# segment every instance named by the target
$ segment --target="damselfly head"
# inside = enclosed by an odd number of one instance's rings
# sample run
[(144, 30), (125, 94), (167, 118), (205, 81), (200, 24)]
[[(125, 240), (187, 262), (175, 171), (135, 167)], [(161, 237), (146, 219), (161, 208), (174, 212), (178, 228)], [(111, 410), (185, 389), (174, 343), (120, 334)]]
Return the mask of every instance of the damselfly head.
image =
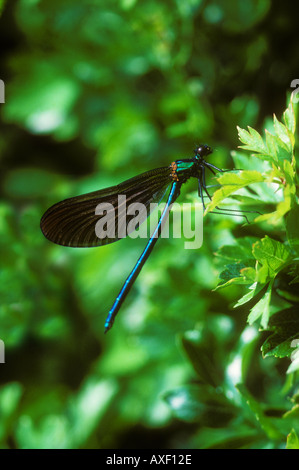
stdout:
[(212, 153), (213, 151), (211, 147), (205, 144), (200, 144), (202, 145), (197, 146), (195, 150), (194, 149), (195, 157), (200, 159)]

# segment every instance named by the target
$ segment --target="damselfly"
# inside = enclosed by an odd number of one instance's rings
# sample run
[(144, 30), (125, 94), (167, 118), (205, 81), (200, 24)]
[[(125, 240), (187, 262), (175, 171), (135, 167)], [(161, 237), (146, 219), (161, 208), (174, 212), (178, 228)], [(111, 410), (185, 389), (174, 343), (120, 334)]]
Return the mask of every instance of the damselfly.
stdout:
[[(120, 203), (120, 195), (124, 195), (127, 203), (142, 203), (145, 208), (143, 220), (147, 218), (150, 213), (152, 203), (160, 202), (169, 187), (170, 188), (167, 201), (158, 223), (145, 248), (125, 282), (114, 302), (108, 314), (105, 324), (105, 333), (111, 328), (118, 312), (127, 295), (155, 245), (160, 235), (165, 221), (174, 202), (180, 194), (181, 187), (190, 178), (196, 178), (198, 182), (198, 194), (205, 210), (204, 193), (211, 200), (206, 184), (205, 170), (209, 169), (212, 173), (225, 171), (206, 161), (205, 157), (212, 153), (212, 149), (207, 145), (200, 145), (194, 150), (195, 156), (191, 158), (177, 160), (166, 166), (148, 171), (132, 178), (118, 185), (86, 194), (67, 199), (54, 205), (47, 210), (41, 220), (41, 229), (45, 237), (56, 244), (71, 247), (93, 247), (105, 245), (116, 241), (130, 233), (130, 222), (133, 216), (126, 213), (126, 204)], [(105, 213), (106, 220), (112, 221), (117, 230), (110, 235), (99, 237), (96, 230), (97, 225), (103, 216), (97, 209), (100, 205), (108, 208)], [(217, 207), (217, 213), (239, 215), (247, 220), (246, 216), (233, 209), (221, 209)]]

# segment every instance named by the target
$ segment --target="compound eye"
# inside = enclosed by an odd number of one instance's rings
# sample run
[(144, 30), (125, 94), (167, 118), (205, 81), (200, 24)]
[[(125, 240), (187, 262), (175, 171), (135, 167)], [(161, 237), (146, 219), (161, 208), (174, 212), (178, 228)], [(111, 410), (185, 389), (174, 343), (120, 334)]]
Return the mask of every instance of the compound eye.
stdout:
[(197, 147), (196, 148), (194, 151), (195, 155), (200, 156), (202, 156), (204, 148), (205, 147), (201, 145)]
[(213, 152), (212, 151), (211, 147), (205, 144), (201, 145), (200, 145), (195, 149), (195, 153), (197, 157), (203, 157), (208, 155)]

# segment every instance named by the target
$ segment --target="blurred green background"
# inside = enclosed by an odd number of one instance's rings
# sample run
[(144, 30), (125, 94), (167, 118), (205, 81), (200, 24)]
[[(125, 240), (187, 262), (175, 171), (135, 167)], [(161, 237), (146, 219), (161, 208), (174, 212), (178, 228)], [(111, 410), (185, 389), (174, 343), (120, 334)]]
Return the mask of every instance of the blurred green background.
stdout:
[[(228, 244), (237, 236), (263, 235), (256, 225), (243, 227), (243, 219), (209, 215), (205, 218), (203, 247), (197, 251), (183, 250), (183, 239), (160, 240), (125, 303), (111, 331), (103, 336), (104, 320), (122, 284), (144, 247), (145, 240), (126, 239), (101, 248), (75, 249), (54, 246), (43, 237), (39, 225), (42, 214), (52, 204), (65, 198), (116, 184), (143, 171), (168, 164), (174, 159), (192, 157), (195, 143), (207, 143), (215, 149), (210, 162), (222, 168), (233, 168), (230, 152), (238, 147), (236, 125), (256, 127), (261, 130), (274, 111), (279, 117), (285, 107), (292, 79), (298, 78), (298, 5), (290, 1), (251, 0), (237, 1), (168, 0), (163, 2), (147, 0), (12, 0), (1, 4), (1, 78), (5, 83), (5, 104), (1, 104), (0, 166), (1, 174), (0, 230), (1, 236), (0, 337), (5, 343), (6, 364), (0, 364), (0, 448), (127, 448), (282, 447), (285, 439), (252, 424), (251, 415), (233, 385), (243, 379), (254, 398), (273, 409), (286, 407), (280, 391), (285, 387), (285, 371), (290, 362), (262, 359), (260, 349), (263, 339), (255, 327), (246, 325), (247, 309), (232, 310), (232, 302), (243, 292), (240, 286), (213, 292), (218, 280), (219, 268), (214, 253), (221, 245)], [(220, 376), (232, 401), (229, 405), (210, 384), (198, 389), (197, 367), (204, 368), (209, 384), (216, 383)], [(189, 182), (187, 192), (196, 191), (196, 183)]]

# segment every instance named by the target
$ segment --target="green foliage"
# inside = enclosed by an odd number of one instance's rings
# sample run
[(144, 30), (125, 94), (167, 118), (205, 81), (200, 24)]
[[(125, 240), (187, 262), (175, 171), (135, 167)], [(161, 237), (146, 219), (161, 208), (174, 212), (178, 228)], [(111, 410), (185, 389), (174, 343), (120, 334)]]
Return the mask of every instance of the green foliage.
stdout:
[[(270, 134), (266, 129), (265, 141), (257, 131), (249, 127), (249, 131), (238, 128), (240, 141), (244, 144), (241, 148), (252, 151), (254, 157), (264, 159), (265, 167), (262, 173), (242, 171), (235, 175), (226, 174), (219, 176), (218, 181), (223, 187), (216, 191), (208, 209), (213, 209), (221, 203), (226, 196), (238, 191), (239, 196), (238, 200), (242, 201), (242, 188), (258, 181), (272, 186), (275, 192), (281, 191), (281, 198), (276, 203), (276, 209), (272, 212), (256, 217), (255, 223), (268, 221), (268, 233), (271, 233), (271, 224), (275, 226), (283, 218), (280, 241), (272, 238), (268, 235), (258, 240), (247, 238), (236, 239), (234, 244), (220, 248), (217, 254), (226, 264), (220, 276), (218, 289), (236, 284), (246, 285), (248, 292), (237, 301), (235, 308), (250, 303), (247, 321), (251, 325), (258, 321), (260, 329), (272, 332), (262, 344), (261, 350), (265, 358), (272, 356), (280, 358), (292, 357), (292, 363), (286, 372), (290, 374), (298, 374), (299, 366), (297, 350), (299, 334), (299, 298), (297, 293), (298, 275), (298, 244), (299, 240), (298, 221), (298, 200), (296, 194), (296, 163), (294, 154), (296, 121), (293, 103), (291, 101), (284, 115), (284, 125), (274, 115), (273, 124), (275, 135)], [(254, 414), (264, 432), (272, 439), (278, 439), (283, 428), (288, 426), (287, 421), (289, 417), (292, 421), (297, 408), (295, 404), (292, 412), (284, 414), (281, 420), (272, 420), (266, 417), (259, 403), (250, 396), (243, 385), (237, 387)], [(287, 448), (294, 448), (298, 445), (296, 432), (293, 428), (288, 437)], [(262, 197), (262, 193), (256, 194), (253, 188), (250, 197)], [(251, 180), (249, 173), (255, 174)], [(265, 202), (268, 198), (265, 193)]]
[[(216, 192), (208, 209), (213, 209), (228, 195), (232, 195), (234, 187), (236, 191), (258, 181), (266, 183), (275, 187), (275, 192), (281, 190), (281, 200), (277, 202), (275, 211), (270, 213), (258, 216), (254, 222), (266, 221), (270, 224), (277, 223), (281, 217), (286, 216), (284, 239), (280, 241), (272, 239), (268, 235), (254, 242), (242, 241), (240, 247), (222, 248), (217, 254), (223, 258), (227, 257), (227, 253), (232, 252), (234, 264), (228, 264), (220, 276), (219, 287), (224, 287), (234, 283), (248, 285), (249, 292), (238, 301), (236, 307), (256, 299), (255, 305), (250, 310), (248, 317), (249, 325), (259, 320), (261, 328), (265, 329), (269, 326), (270, 310), (275, 312), (276, 321), (270, 320), (271, 327), (276, 333), (267, 340), (262, 349), (265, 355), (273, 354), (282, 357), (291, 355), (291, 340), (299, 336), (299, 326), (298, 321), (284, 322), (288, 311), (298, 308), (298, 297), (284, 296), (291, 306), (284, 314), (277, 313), (282, 307), (277, 306), (272, 300), (273, 292), (280, 288), (276, 286), (284, 271), (289, 277), (289, 285), (298, 283), (297, 270), (298, 265), (297, 254), (297, 248), (299, 240), (297, 227), (298, 223), (298, 203), (296, 195), (296, 164), (294, 153), (296, 120), (293, 104), (291, 101), (284, 115), (284, 124), (279, 121), (274, 114), (273, 125), (276, 134), (271, 134), (266, 130), (266, 138), (265, 142), (257, 131), (249, 127), (249, 131), (238, 128), (240, 141), (244, 144), (241, 148), (252, 151), (255, 158), (266, 158), (267, 163), (263, 172), (255, 172), (241, 171), (239, 175), (232, 175), (228, 178), (226, 173), (217, 180), (224, 186)], [(252, 179), (247, 173), (256, 173)], [(269, 136), (271, 136), (271, 145), (269, 145)], [(259, 295), (262, 290), (263, 294)]]
[(288, 436), (287, 440), (287, 444), (286, 448), (289, 449), (299, 449), (299, 440), (297, 435), (294, 428)]
[[(266, 118), (271, 113), (281, 114), (298, 66), (296, 4), (263, 0), (230, 1), (170, 0), (166, 2), (126, 0), (26, 0), (0, 3), (3, 54), (1, 78), (5, 83), (5, 105), (1, 104), (0, 164), (1, 168), (0, 232), (0, 338), (5, 344), (5, 364), (0, 363), (0, 448), (298, 448), (298, 329), (299, 279), (298, 208), (295, 151), (298, 147), (295, 106), (290, 103), (281, 120)], [(167, 165), (175, 159), (192, 156), (192, 148), (201, 141), (214, 147), (210, 162), (220, 168), (236, 168), (220, 175), (217, 182), (211, 175), (208, 184), (218, 183), (204, 220), (204, 242), (200, 250), (183, 250), (183, 239), (160, 240), (133, 288), (108, 335), (103, 334), (103, 324), (111, 304), (143, 248), (145, 241), (127, 239), (99, 249), (76, 250), (52, 245), (40, 234), (40, 217), (50, 205), (62, 199), (116, 184), (148, 169)], [(216, 206), (248, 210), (249, 225), (243, 217), (209, 214)], [(179, 201), (183, 202), (196, 187), (189, 181)], [(236, 124), (243, 147), (229, 154), (237, 145)], [(260, 129), (265, 121), (265, 136), (254, 129)]]

